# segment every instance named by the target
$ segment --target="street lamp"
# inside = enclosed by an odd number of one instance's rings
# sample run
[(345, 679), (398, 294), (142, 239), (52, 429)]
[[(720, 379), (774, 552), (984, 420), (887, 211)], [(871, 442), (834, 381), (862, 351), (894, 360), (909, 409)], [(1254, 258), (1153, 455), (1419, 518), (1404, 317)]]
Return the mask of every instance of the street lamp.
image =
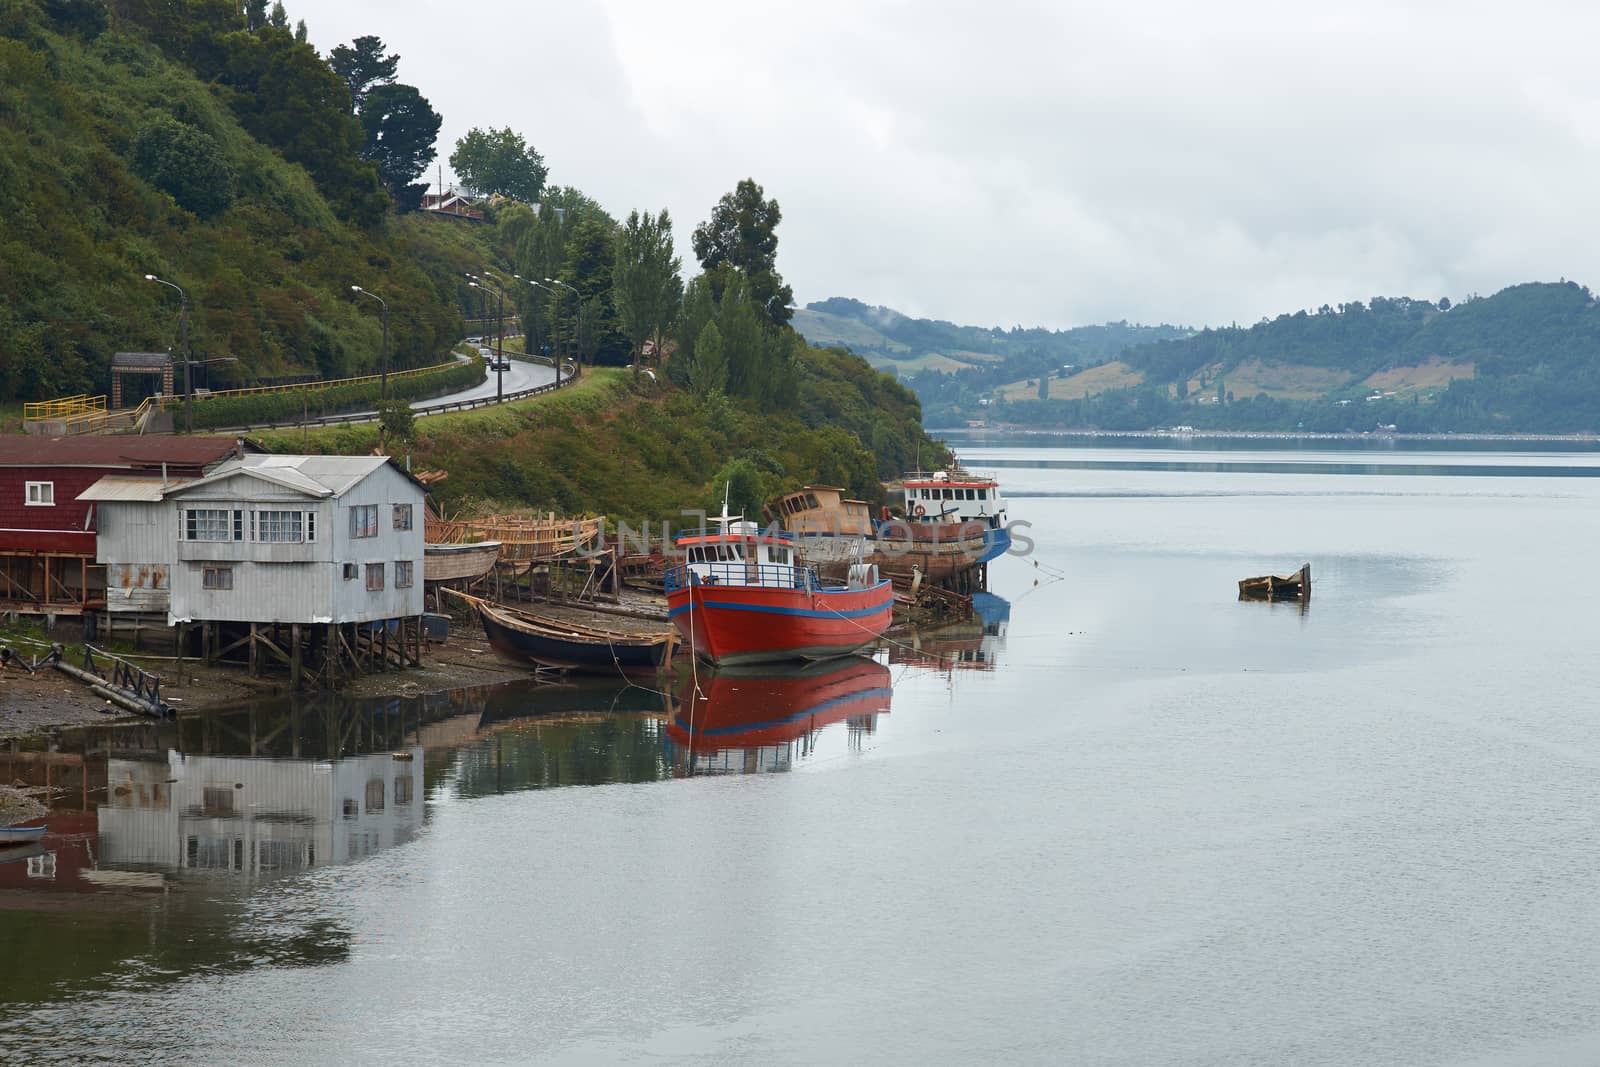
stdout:
[(468, 283), (473, 287), (486, 291), (491, 286), (498, 297), (497, 326), (497, 352), (495, 364), (497, 383), (497, 402), (503, 402), (503, 374), (506, 363), (503, 350), (503, 339), (504, 335), (503, 324), (504, 294), (498, 285), (481, 278)]
[(387, 403), (388, 398), (387, 382), (388, 360), (388, 328), (389, 316), (387, 304), (383, 299), (376, 294), (357, 285), (351, 285), (351, 290), (356, 293), (370, 297), (381, 304), (382, 335), (381, 380), (380, 388), (381, 402)]
[(560, 291), (531, 279), (523, 279), (531, 286), (551, 293), (556, 299), (553, 305), (554, 309), (553, 317), (555, 337), (554, 360), (556, 373), (556, 386), (560, 385), (561, 356), (559, 342), (559, 305)]
[[(575, 346), (579, 346), (581, 321), (581, 292), (569, 284), (553, 278), (548, 278), (544, 280), (549, 284), (562, 287), (574, 293), (575, 299), (575, 305), (573, 337)], [(581, 362), (581, 346), (577, 356), (577, 361)]]
[(184, 404), (185, 422), (185, 433), (192, 433), (192, 396), (190, 372), (190, 360), (188, 348), (188, 304), (185, 290), (174, 283), (164, 280), (153, 274), (145, 274), (145, 279), (174, 289), (180, 293), (180, 341), (181, 357), (184, 369), (184, 384), (185, 400)]

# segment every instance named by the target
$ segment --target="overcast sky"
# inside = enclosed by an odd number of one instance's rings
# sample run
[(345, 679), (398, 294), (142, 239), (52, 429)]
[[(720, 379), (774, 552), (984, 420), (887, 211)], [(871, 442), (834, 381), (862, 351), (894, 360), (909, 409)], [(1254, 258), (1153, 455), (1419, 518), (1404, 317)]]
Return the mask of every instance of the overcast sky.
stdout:
[(1600, 234), (1589, 209), (1600, 187), (1600, 8), (1592, 5), (1335, 3), (1101, 3), (764, 2), (760, 0), (477, 0), (286, 0), (291, 20), (303, 18), (319, 51), (373, 33), (402, 57), (398, 80), (416, 85), (444, 117), (439, 163), (468, 128), (512, 126), (544, 155), (552, 181), (577, 186), (620, 218), (634, 208), (671, 210), (686, 267), (695, 267), (688, 234), (741, 178), (754, 177), (783, 208), (778, 266), (802, 304), (837, 294), (966, 324), (1066, 326), (1120, 319), (1208, 326), (1382, 294), (1454, 299), (1528, 280), (1600, 282)]

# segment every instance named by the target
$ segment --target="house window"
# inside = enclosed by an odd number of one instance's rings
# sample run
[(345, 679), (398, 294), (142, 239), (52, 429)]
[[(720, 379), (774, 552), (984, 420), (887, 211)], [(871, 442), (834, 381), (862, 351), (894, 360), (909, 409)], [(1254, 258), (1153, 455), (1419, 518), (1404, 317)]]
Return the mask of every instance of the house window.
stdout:
[(243, 509), (189, 509), (184, 512), (183, 534), (186, 541), (243, 541)]
[(396, 561), (394, 583), (396, 588), (410, 588), (413, 583), (413, 561)]
[(369, 538), (377, 536), (378, 530), (377, 505), (358, 505), (350, 508), (350, 537), (355, 538)]
[(205, 566), (203, 570), (203, 588), (207, 590), (230, 590), (234, 589), (233, 580), (233, 568), (229, 566)]
[(27, 506), (53, 506), (53, 482), (31, 482), (25, 482), (25, 501)]
[(393, 784), (395, 805), (407, 805), (411, 803), (413, 794), (413, 780), (410, 775), (395, 777)]
[(359, 576), (359, 564), (353, 563), (343, 563), (343, 578), (346, 580), (356, 580)]
[(396, 530), (411, 530), (413, 526), (413, 505), (409, 503), (393, 504), (392, 528)]
[(290, 542), (297, 543), (308, 539), (306, 535), (305, 513), (298, 511), (276, 510), (255, 512), (256, 538), (259, 542), (279, 543)]
[(384, 564), (380, 563), (368, 563), (366, 567), (366, 590), (371, 591), (382, 591), (385, 585)]
[(344, 819), (353, 819), (357, 818), (359, 813), (358, 806), (358, 802), (353, 798), (344, 798), (342, 802), (342, 814)]
[(384, 810), (385, 804), (385, 784), (383, 778), (371, 778), (366, 785), (366, 810), (369, 814)]

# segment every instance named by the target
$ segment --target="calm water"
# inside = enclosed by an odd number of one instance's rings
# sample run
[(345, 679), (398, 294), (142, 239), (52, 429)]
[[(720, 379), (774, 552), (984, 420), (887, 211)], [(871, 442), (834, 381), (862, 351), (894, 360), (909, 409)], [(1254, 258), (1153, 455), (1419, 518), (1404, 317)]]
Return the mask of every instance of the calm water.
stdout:
[[(993, 565), (989, 624), (948, 629), (805, 677), (697, 678), (698, 695), (613, 687), (515, 687), (357, 707), (325, 703), (89, 737), (89, 766), (106, 790), (65, 797), (50, 851), (0, 867), (0, 1060), (161, 1059), (174, 1062), (1037, 1062), (1107, 1064), (1600, 1063), (1600, 744), (1590, 551), (1600, 538), (1600, 454), (1581, 452), (1235, 450), (1204, 448), (965, 448), (963, 459), (998, 471), (1037, 548)], [(1310, 608), (1236, 602), (1236, 580), (1310, 560), (1317, 580)]]

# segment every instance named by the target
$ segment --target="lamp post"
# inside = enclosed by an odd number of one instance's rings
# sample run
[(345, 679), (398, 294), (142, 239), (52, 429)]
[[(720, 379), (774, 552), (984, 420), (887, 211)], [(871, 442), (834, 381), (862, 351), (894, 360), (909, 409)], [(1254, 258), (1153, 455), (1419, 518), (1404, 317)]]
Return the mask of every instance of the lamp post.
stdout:
[(388, 362), (388, 328), (389, 316), (387, 304), (383, 299), (376, 294), (357, 285), (351, 285), (351, 290), (356, 293), (370, 297), (380, 303), (382, 327), (381, 373), (380, 395), (382, 403), (386, 403), (388, 399), (387, 380)]
[(554, 311), (553, 317), (554, 327), (554, 361), (556, 372), (556, 384), (558, 388), (561, 380), (561, 361), (559, 327), (559, 304), (560, 294), (558, 290), (531, 279), (523, 279), (531, 286), (551, 293), (556, 299), (553, 305)]
[(503, 325), (504, 293), (497, 283), (493, 283), (476, 276), (468, 275), (477, 279), (468, 284), (486, 292), (491, 286), (498, 298), (497, 323), (497, 345), (495, 365), (497, 382), (497, 402), (503, 402), (503, 373), (506, 363), (503, 350), (503, 342), (504, 334)]
[(184, 394), (185, 433), (192, 433), (192, 396), (190, 370), (190, 358), (188, 348), (188, 304), (185, 290), (174, 283), (164, 280), (153, 274), (145, 274), (145, 279), (174, 289), (180, 293), (180, 342), (181, 358), (184, 369)]
[(573, 292), (575, 299), (575, 308), (573, 324), (573, 331), (574, 345), (580, 349), (577, 355), (577, 361), (581, 362), (580, 330), (581, 324), (581, 292), (569, 284), (553, 278), (546, 278), (546, 282), (552, 285), (559, 286)]

